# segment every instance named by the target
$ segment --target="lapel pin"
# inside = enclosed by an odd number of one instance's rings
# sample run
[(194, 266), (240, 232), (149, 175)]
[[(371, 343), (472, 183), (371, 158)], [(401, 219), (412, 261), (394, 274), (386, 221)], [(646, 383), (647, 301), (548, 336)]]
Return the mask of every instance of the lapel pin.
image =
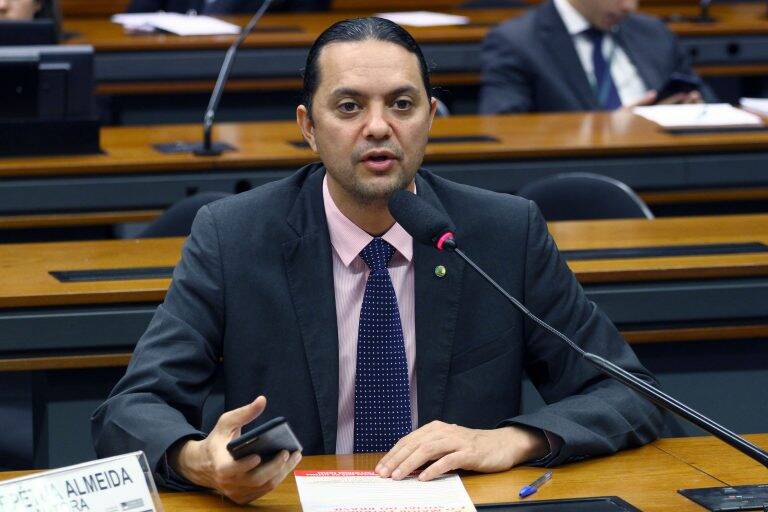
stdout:
[(447, 271), (446, 267), (442, 265), (439, 265), (435, 267), (434, 271), (435, 275), (439, 278), (444, 278), (447, 272)]

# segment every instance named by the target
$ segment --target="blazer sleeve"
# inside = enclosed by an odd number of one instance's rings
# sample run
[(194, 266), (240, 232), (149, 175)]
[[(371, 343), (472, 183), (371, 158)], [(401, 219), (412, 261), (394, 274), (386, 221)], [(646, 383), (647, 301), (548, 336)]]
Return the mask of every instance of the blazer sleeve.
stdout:
[(533, 109), (533, 94), (530, 73), (526, 73), (525, 59), (512, 42), (504, 34), (501, 27), (497, 27), (489, 32), (483, 42), (481, 55), (482, 63), (482, 73), (479, 112), (485, 115), (518, 112), (527, 112)]
[[(606, 377), (561, 341), (526, 319), (525, 331), (526, 349), (526, 372), (548, 405), (537, 411), (507, 420), (504, 424), (520, 424), (544, 430), (560, 437), (563, 441), (559, 450), (540, 463), (554, 465), (618, 451), (623, 448), (642, 445), (658, 437), (662, 424), (662, 414), (658, 408), (618, 382)], [(569, 337), (584, 350), (598, 354), (648, 382), (657, 384), (654, 378), (640, 363), (634, 353), (605, 314), (590, 301), (560, 255), (538, 208), (530, 202), (525, 277), (525, 305), (536, 315)]]
[(138, 342), (125, 375), (117, 384), (106, 401), (92, 415), (92, 432), (97, 456), (104, 457), (139, 450), (144, 451), (159, 483), (179, 488), (178, 482), (166, 482), (168, 473), (164, 464), (166, 451), (176, 442), (187, 437), (205, 437), (201, 429), (203, 405), (212, 387), (220, 358), (224, 319), (224, 288), (217, 232), (211, 211), (205, 205), (197, 215), (165, 300), (158, 308), (145, 333)]

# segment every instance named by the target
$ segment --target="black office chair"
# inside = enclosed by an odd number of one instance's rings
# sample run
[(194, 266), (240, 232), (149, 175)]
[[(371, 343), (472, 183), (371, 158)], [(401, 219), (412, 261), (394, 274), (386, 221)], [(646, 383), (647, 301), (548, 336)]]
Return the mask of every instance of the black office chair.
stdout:
[(547, 221), (626, 218), (641, 218), (654, 219), (653, 214), (643, 200), (627, 185), (613, 178), (589, 173), (568, 173), (552, 176), (523, 186), (516, 194), (533, 201), (537, 204)]
[(206, 204), (231, 195), (225, 192), (203, 192), (185, 198), (176, 202), (167, 209), (163, 214), (148, 225), (136, 238), (148, 238), (182, 236), (186, 236), (190, 235), (192, 223), (199, 209)]

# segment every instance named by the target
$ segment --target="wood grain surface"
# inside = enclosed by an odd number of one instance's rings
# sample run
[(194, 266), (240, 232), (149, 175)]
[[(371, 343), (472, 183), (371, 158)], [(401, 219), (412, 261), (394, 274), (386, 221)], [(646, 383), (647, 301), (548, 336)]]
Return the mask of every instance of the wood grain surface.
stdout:
[[(163, 34), (126, 34), (121, 26), (111, 23), (108, 18), (65, 18), (63, 26), (64, 31), (75, 35), (66, 44), (93, 44), (97, 51), (141, 51), (184, 49), (188, 50), (226, 48), (233, 40), (233, 36), (207, 36), (185, 37)], [(272, 47), (309, 46), (322, 31), (333, 23), (341, 19), (380, 12), (379, 8), (370, 8), (361, 10), (314, 13), (274, 13), (266, 15), (260, 23), (260, 27), (291, 27), (290, 32), (263, 31), (252, 34), (244, 43), (244, 47)], [(706, 24), (687, 22), (669, 23), (669, 28), (679, 36), (751, 35), (768, 33), (768, 19), (765, 5), (760, 2), (746, 2), (712, 6), (711, 13), (716, 22)], [(481, 41), (490, 27), (509, 18), (521, 15), (523, 8), (506, 9), (444, 10), (470, 17), (470, 24), (463, 26), (408, 28), (419, 43), (453, 43)], [(647, 5), (641, 11), (660, 17), (679, 15), (693, 16), (699, 12), (695, 5), (673, 5)], [(248, 21), (248, 16), (228, 16), (226, 20), (242, 25)]]
[[(697, 512), (702, 509), (676, 492), (681, 488), (717, 486), (720, 482), (678, 458), (657, 448), (653, 444), (637, 449), (625, 451), (609, 457), (603, 457), (555, 468), (552, 480), (540, 488), (534, 499), (538, 500), (617, 495), (646, 512)], [(464, 473), (461, 480), (475, 505), (519, 501), (518, 490), (542, 474), (544, 470), (540, 468), (520, 467), (506, 472), (485, 475)], [(162, 492), (161, 497), (165, 512), (208, 511), (212, 512), (242, 509), (213, 493), (184, 493)], [(304, 457), (298, 469), (315, 470), (347, 469), (372, 470), (379, 458), (379, 454)], [(276, 512), (301, 511), (295, 479), (290, 475), (276, 490), (254, 502), (252, 506), (261, 511)], [(705, 455), (695, 451), (702, 443), (696, 438), (678, 440), (681, 447), (693, 446), (694, 454)], [(30, 472), (0, 473), (0, 479), (24, 475)], [(734, 468), (744, 467), (743, 463), (738, 461)]]
[[(86, 304), (156, 302), (163, 300), (170, 279), (151, 279), (84, 282), (60, 282), (50, 275), (50, 271), (174, 266), (179, 258), (183, 239), (179, 238), (16, 244), (0, 244), (0, 308)], [(580, 249), (646, 247), (722, 243), (768, 242), (768, 215), (735, 215), (716, 217), (664, 218), (652, 220), (623, 220), (566, 222), (550, 223), (551, 232), (561, 250)], [(768, 252), (724, 255), (590, 260), (572, 261), (568, 263), (582, 284), (689, 278), (694, 279), (768, 275)]]
[[(525, 114), (498, 116), (453, 116), (435, 120), (431, 133), (433, 137), (483, 135), (493, 137), (496, 141), (429, 143), (424, 163), (476, 160), (508, 160), (635, 156), (716, 152), (765, 151), (768, 146), (768, 131), (675, 135), (665, 132), (653, 123), (637, 116), (622, 112), (593, 112), (589, 113)], [(179, 141), (194, 142), (201, 140), (201, 130), (198, 124), (152, 126), (106, 127), (101, 130), (102, 154), (92, 155), (0, 158), (0, 177), (17, 177), (166, 172), (215, 171), (219, 169), (297, 167), (318, 159), (310, 149), (293, 145), (302, 138), (298, 128), (293, 121), (275, 121), (271, 122), (223, 123), (214, 127), (214, 140), (230, 143), (237, 149), (217, 157), (197, 157), (191, 154), (162, 154), (152, 145)]]

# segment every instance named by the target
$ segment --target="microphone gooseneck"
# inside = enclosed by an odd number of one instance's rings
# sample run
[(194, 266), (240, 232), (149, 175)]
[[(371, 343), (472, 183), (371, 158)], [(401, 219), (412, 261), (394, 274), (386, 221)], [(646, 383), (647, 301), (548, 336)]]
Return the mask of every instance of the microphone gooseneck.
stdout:
[(212, 130), (218, 105), (223, 94), (224, 88), (229, 77), (235, 58), (237, 51), (246, 38), (253, 30), (260, 19), (270, 6), (272, 0), (265, 0), (247, 24), (241, 31), (238, 37), (228, 49), (226, 53), (206, 110), (203, 121), (203, 141), (201, 145), (194, 149), (193, 153), (198, 156), (219, 156), (223, 150), (212, 143)]
[(530, 320), (565, 343), (604, 374), (620, 382), (653, 403), (676, 414), (708, 432), (768, 468), (768, 454), (757, 446), (735, 433), (610, 361), (598, 355), (585, 351), (564, 334), (536, 316), (502, 287), (459, 248), (453, 233), (452, 223), (448, 217), (426, 201), (407, 191), (403, 190), (395, 193), (389, 201), (389, 210), (394, 219), (417, 241), (435, 247), (440, 250), (447, 249), (456, 254)]

